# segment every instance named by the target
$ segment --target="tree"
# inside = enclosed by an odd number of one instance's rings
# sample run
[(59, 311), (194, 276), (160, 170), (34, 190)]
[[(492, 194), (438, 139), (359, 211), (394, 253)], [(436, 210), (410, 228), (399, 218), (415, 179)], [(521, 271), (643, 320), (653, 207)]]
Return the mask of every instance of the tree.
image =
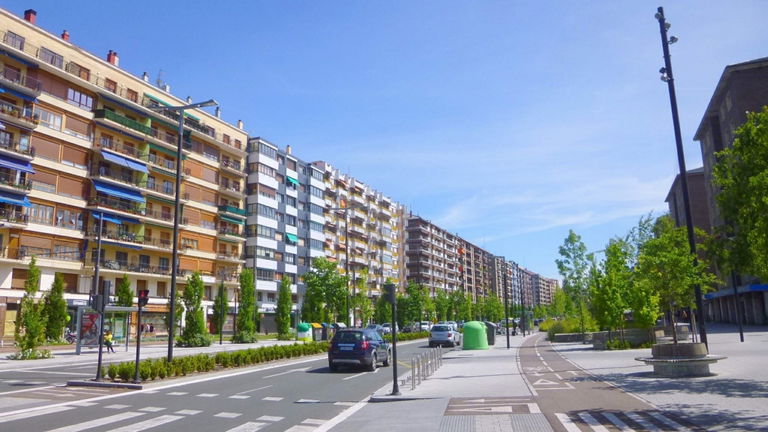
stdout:
[(347, 283), (347, 277), (339, 274), (336, 263), (330, 261), (323, 257), (318, 257), (313, 261), (311, 269), (303, 276), (306, 288), (305, 305), (306, 316), (317, 322), (323, 322), (336, 321), (340, 315), (346, 314), (346, 304), (348, 292)]
[(43, 309), (43, 315), (45, 318), (45, 339), (52, 341), (59, 341), (62, 337), (64, 329), (66, 325), (68, 316), (67, 311), (67, 303), (63, 296), (64, 290), (64, 282), (60, 273), (56, 273), (50, 290), (45, 297)]
[(239, 276), (239, 298), (238, 313), (236, 319), (236, 332), (232, 340), (237, 343), (252, 343), (256, 341), (256, 323), (258, 311), (255, 310), (255, 290), (253, 269), (244, 267)]
[(434, 302), (437, 318), (438, 321), (445, 321), (449, 320), (449, 314), (448, 316), (449, 306), (449, 299), (446, 293), (443, 289), (438, 289), (435, 297)]
[(457, 297), (459, 301), (458, 308), (458, 316), (460, 320), (467, 321), (472, 321), (473, 313), (473, 306), (472, 297), (471, 293), (460, 293)]
[(489, 321), (493, 322), (497, 322), (502, 320), (505, 316), (504, 311), (504, 306), (501, 301), (498, 297), (495, 291), (492, 291), (490, 295), (483, 304), (484, 310), (483, 314)]
[(291, 290), (291, 279), (286, 276), (285, 275), (281, 281), (278, 293), (276, 313), (275, 319), (277, 328), (278, 338), (280, 340), (286, 340), (290, 339), (291, 309), (292, 305)]
[[(184, 314), (184, 306), (181, 300), (181, 293), (177, 292), (174, 301), (174, 313), (175, 317), (174, 324), (174, 333), (179, 334), (179, 330), (181, 327), (182, 318)], [(169, 311), (164, 317), (164, 321), (167, 328), (170, 329), (170, 323), (171, 325), (170, 316), (170, 306)], [(168, 300), (169, 306), (171, 301), (171, 300), (169, 295)]]
[(556, 262), (559, 272), (563, 278), (563, 289), (569, 296), (578, 309), (582, 338), (583, 342), (585, 339), (585, 314), (588, 302), (588, 263), (586, 255), (587, 250), (585, 245), (577, 234), (573, 230), (569, 230), (569, 234), (564, 241), (563, 245), (559, 247), (559, 253), (563, 259), (557, 259)]
[(181, 336), (178, 341), (180, 346), (194, 347), (207, 346), (211, 343), (206, 326), (204, 313), (201, 305), (204, 294), (204, 285), (200, 273), (196, 271), (192, 275), (187, 278), (187, 283), (183, 293), (182, 298), (186, 311), (186, 323)]
[[(681, 227), (675, 227), (671, 219), (667, 216), (663, 216), (657, 219), (654, 229), (654, 238), (646, 241), (641, 250), (636, 271), (639, 282), (654, 290), (659, 299), (660, 305), (669, 311), (673, 321), (673, 333), (675, 311), (679, 308), (695, 308), (694, 287), (698, 283), (704, 291), (712, 286), (717, 280), (715, 276), (707, 270), (708, 263), (694, 260), (694, 255), (690, 252), (686, 230)], [(674, 332), (674, 341), (678, 341)], [(699, 236), (703, 236), (702, 232), (698, 231)]]
[(406, 294), (408, 298), (408, 317), (413, 321), (420, 321), (424, 320), (427, 300), (429, 296), (428, 288), (420, 284), (411, 281), (406, 288)]
[(42, 315), (42, 306), (37, 302), (36, 297), (39, 290), (40, 280), (40, 271), (36, 264), (36, 258), (33, 256), (30, 262), (28, 270), (27, 278), (24, 284), (25, 293), (21, 302), (21, 308), (17, 315), (15, 340), (20, 350), (18, 357), (20, 359), (32, 359), (45, 357), (49, 357), (49, 352), (41, 351), (37, 349), (45, 340), (44, 318)]
[(215, 299), (214, 298), (212, 321), (213, 326), (218, 334), (220, 335), (220, 340), (223, 332), (223, 328), (225, 323), (228, 310), (228, 300), (227, 291), (224, 286), (224, 282), (220, 282)]
[(632, 285), (632, 271), (628, 266), (628, 261), (632, 251), (629, 246), (623, 239), (611, 239), (605, 250), (605, 259), (602, 272), (593, 259), (590, 271), (591, 291), (591, 302), (595, 316), (599, 325), (610, 332), (617, 329), (624, 330), (624, 313), (629, 307), (628, 301)]
[(120, 281), (116, 290), (115, 294), (117, 298), (117, 306), (125, 307), (129, 307), (133, 306), (133, 301), (134, 293), (131, 288), (131, 284), (130, 280), (126, 274), (124, 274)]
[(768, 220), (765, 216), (768, 212), (768, 201), (764, 200), (768, 193), (768, 107), (764, 107), (762, 111), (747, 114), (747, 121), (735, 131), (733, 146), (716, 153), (717, 162), (713, 170), (714, 183), (721, 189), (716, 196), (721, 216), (727, 225), (718, 230), (722, 247), (717, 261), (723, 268), (756, 276), (763, 280), (768, 280)]
[(363, 326), (367, 324), (372, 318), (374, 313), (374, 309), (372, 301), (368, 296), (366, 292), (362, 290), (358, 289), (358, 290), (353, 298), (353, 303), (357, 311), (358, 316)]
[(562, 319), (570, 315), (573, 310), (573, 304), (568, 294), (561, 288), (555, 291), (552, 302), (549, 308), (550, 310), (550, 316)]
[(391, 321), (392, 313), (392, 309), (391, 305), (384, 296), (380, 296), (377, 300), (375, 304), (374, 315), (374, 321), (379, 324)]

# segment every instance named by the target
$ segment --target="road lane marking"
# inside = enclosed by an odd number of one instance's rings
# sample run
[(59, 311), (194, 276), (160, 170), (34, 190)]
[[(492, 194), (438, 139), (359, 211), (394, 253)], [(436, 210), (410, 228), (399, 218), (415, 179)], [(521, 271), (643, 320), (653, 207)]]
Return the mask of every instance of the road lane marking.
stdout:
[(555, 413), (555, 415), (558, 419), (567, 432), (582, 432), (578, 427), (571, 419), (567, 414), (563, 413)]
[(218, 396), (218, 394), (208, 393), (202, 393), (195, 396), (200, 397), (210, 398)]
[(283, 420), (284, 418), (285, 417), (276, 416), (272, 416), (264, 415), (256, 419), (257, 420), (273, 422), (277, 422)]
[(88, 421), (55, 429), (47, 432), (77, 432), (121, 421), (144, 415), (142, 412), (124, 412), (113, 416), (103, 417)]
[(187, 415), (195, 415), (203, 411), (199, 410), (196, 410), (186, 409), (185, 410), (181, 410), (174, 412), (174, 414)]
[(560, 383), (548, 380), (542, 378), (533, 383), (533, 385), (537, 386), (538, 385), (560, 385)]
[(229, 418), (236, 418), (242, 415), (241, 413), (227, 412), (220, 412), (222, 413), (215, 414), (214, 417)]
[(584, 421), (591, 427), (593, 431), (598, 432), (608, 432), (608, 429), (601, 425), (591, 414), (587, 413), (578, 413), (579, 417)]
[(265, 401), (279, 401), (283, 400), (283, 397), (265, 397), (261, 399)]
[(165, 415), (156, 418), (150, 419), (115, 429), (111, 429), (110, 432), (138, 432), (155, 427), (175, 421), (184, 418), (183, 416)]
[(662, 430), (645, 419), (637, 412), (629, 412), (624, 414), (628, 415), (627, 416), (639, 424), (645, 429), (647, 430), (656, 432)]
[(614, 414), (612, 413), (602, 413), (606, 418), (623, 432), (634, 432), (634, 429), (631, 428)]
[(235, 394), (238, 395), (242, 395), (256, 391), (272, 387), (274, 385), (266, 385), (268, 386), (264, 386), (249, 390), (237, 393)]
[(53, 388), (57, 387), (55, 386), (50, 385), (50, 386), (37, 387), (18, 390), (4, 392), (0, 393), (0, 396), (11, 394), (26, 392), (34, 391), (52, 388)]
[(353, 379), (364, 375), (368, 372), (363, 372), (354, 375), (343, 378), (342, 380), (346, 380)]
[(327, 421), (323, 419), (321, 419), (307, 418), (301, 422), (302, 424), (317, 425), (321, 425), (325, 423)]
[(295, 402), (295, 403), (304, 404), (314, 403), (318, 403), (319, 401), (320, 400), (308, 399), (300, 399)]
[(255, 432), (259, 430), (268, 425), (268, 423), (252, 422), (248, 422), (241, 425), (231, 429), (230, 429), (225, 432)]
[(339, 401), (340, 402), (335, 402), (334, 405), (341, 406), (352, 406), (356, 403), (355, 402)]
[(287, 432), (312, 432), (316, 430), (314, 426), (296, 425), (284, 431)]
[(265, 376), (261, 379), (266, 379), (278, 376), (286, 375), (287, 374), (297, 372), (301, 372), (305, 371), (309, 369), (309, 367), (306, 367), (302, 368), (292, 369), (290, 370), (270, 375)]
[[(75, 407), (69, 406), (59, 406), (44, 410), (35, 414), (35, 416), (39, 416), (61, 412), (70, 410), (75, 409)], [(0, 423), (8, 422), (20, 419), (26, 419), (30, 417), (27, 413), (20, 413), (15, 415), (5, 416), (0, 416)]]
[(229, 398), (234, 399), (247, 399), (251, 397), (252, 396), (246, 395), (240, 395), (236, 394), (236, 395), (229, 396)]
[(559, 380), (563, 380), (563, 377), (557, 373), (554, 373), (554, 374)]
[(148, 406), (150, 407), (146, 407), (139, 409), (139, 411), (150, 412), (157, 412), (167, 409), (164, 407), (158, 407)]
[(659, 413), (655, 412), (649, 412), (648, 414), (670, 427), (675, 428), (676, 431), (685, 431), (690, 432), (690, 429), (674, 421)]
[(99, 405), (98, 404), (97, 402), (79, 401), (81, 402), (74, 402), (69, 405), (83, 407), (87, 407), (95, 405)]
[(186, 395), (189, 393), (187, 392), (170, 392), (166, 394), (172, 396), (181, 396)]
[(131, 405), (117, 404), (111, 404), (113, 405), (104, 406), (104, 408), (109, 409), (120, 409), (129, 408), (130, 406)]

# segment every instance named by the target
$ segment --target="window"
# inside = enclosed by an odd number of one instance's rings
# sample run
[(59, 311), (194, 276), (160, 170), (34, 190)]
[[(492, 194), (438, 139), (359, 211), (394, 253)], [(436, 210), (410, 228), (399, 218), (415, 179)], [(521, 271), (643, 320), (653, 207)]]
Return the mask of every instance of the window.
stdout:
[(183, 237), (181, 241), (182, 248), (189, 248), (197, 250), (198, 248), (198, 240), (189, 238)]
[(296, 256), (295, 254), (285, 253), (284, 255), (284, 259), (283, 261), (288, 264), (295, 264), (296, 262)]
[(257, 247), (256, 250), (256, 257), (261, 258), (273, 260), (275, 259), (275, 250), (262, 247)]
[(312, 186), (310, 186), (310, 189), (311, 195), (322, 199), (324, 195), (324, 191), (322, 189)]
[(322, 172), (319, 171), (314, 169), (310, 169), (311, 177), (312, 177), (318, 180), (323, 180), (323, 176)]
[(62, 116), (59, 114), (42, 109), (43, 108), (35, 107), (34, 114), (38, 116), (41, 124), (52, 129), (61, 131), (62, 127)]
[(287, 196), (286, 195), (285, 202), (286, 204), (293, 207), (296, 207), (297, 201), (295, 197)]
[(322, 207), (318, 205), (312, 203), (311, 205), (310, 203), (310, 210), (312, 213), (322, 215), (323, 213), (324, 212)]
[(115, 93), (116, 93), (117, 89), (117, 84), (116, 82), (109, 79), (105, 79), (104, 88), (109, 91)]
[(162, 282), (158, 281), (157, 284), (157, 296), (160, 297), (167, 297), (167, 293), (166, 282)]
[(90, 72), (88, 69), (81, 66), (73, 62), (69, 62), (67, 66), (67, 71), (74, 75), (79, 77), (84, 80), (89, 81), (90, 77)]
[(297, 220), (295, 216), (289, 215), (285, 215), (285, 219), (284, 220), (286, 224), (286, 225), (295, 226), (296, 226), (297, 222)]
[(296, 171), (296, 165), (297, 167), (296, 161), (289, 159), (287, 159), (286, 162), (286, 167), (291, 170)]
[(29, 209), (29, 218), (30, 222), (48, 225), (52, 225), (53, 223), (54, 207), (41, 204), (32, 203)]
[(323, 224), (314, 221), (310, 221), (310, 230), (315, 231), (322, 232), (324, 229)]
[(169, 258), (160, 257), (158, 266), (160, 271), (162, 272), (166, 272), (170, 270), (169, 259)]
[(258, 172), (274, 178), (276, 177), (276, 170), (273, 168), (263, 164), (258, 164)]
[(256, 234), (257, 236), (271, 239), (275, 239), (276, 230), (273, 228), (262, 225), (257, 225), (257, 232)]
[(270, 293), (267, 294), (267, 301), (270, 302), (275, 302), (275, 294), (270, 292)]
[(56, 212), (56, 226), (61, 228), (83, 230), (83, 217), (82, 212), (74, 210), (58, 208)]
[(323, 242), (321, 240), (311, 239), (310, 240), (310, 248), (312, 249), (319, 250), (323, 250), (324, 246)]
[(263, 143), (262, 142), (259, 146), (259, 153), (260, 153), (273, 159), (277, 159), (277, 150)]
[(258, 204), (258, 215), (266, 217), (272, 219), (277, 219), (277, 213), (276, 209), (260, 204)]
[(56, 259), (70, 261), (76, 261), (80, 260), (80, 250), (78, 247), (69, 245), (62, 245), (58, 244), (54, 245), (53, 256)]
[(135, 90), (129, 89), (127, 89), (126, 94), (126, 98), (131, 101), (135, 103), (138, 103), (138, 94)]
[(52, 65), (59, 68), (63, 68), (63, 57), (60, 55), (43, 47), (39, 48), (39, 58), (43, 61)]
[(275, 279), (275, 272), (274, 270), (264, 269), (257, 269), (256, 272), (256, 276), (257, 280), (270, 281), (276, 280)]
[(24, 49), (25, 38), (12, 32), (8, 31), (5, 35), (4, 39), (4, 43), (13, 47), (21, 51), (25, 50)]
[(115, 258), (118, 263), (121, 267), (127, 267), (128, 259), (128, 255), (126, 252), (116, 251), (115, 254)]
[(93, 107), (93, 98), (90, 96), (75, 89), (69, 88), (67, 95), (67, 102), (73, 105), (86, 110), (91, 110)]

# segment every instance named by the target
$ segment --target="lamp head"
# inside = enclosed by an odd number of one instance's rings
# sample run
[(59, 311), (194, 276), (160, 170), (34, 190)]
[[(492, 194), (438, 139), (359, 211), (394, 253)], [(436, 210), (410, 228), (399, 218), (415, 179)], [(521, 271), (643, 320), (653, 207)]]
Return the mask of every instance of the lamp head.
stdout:
[(669, 44), (673, 44), (677, 42), (678, 42), (679, 39), (675, 36), (671, 36), (669, 40)]

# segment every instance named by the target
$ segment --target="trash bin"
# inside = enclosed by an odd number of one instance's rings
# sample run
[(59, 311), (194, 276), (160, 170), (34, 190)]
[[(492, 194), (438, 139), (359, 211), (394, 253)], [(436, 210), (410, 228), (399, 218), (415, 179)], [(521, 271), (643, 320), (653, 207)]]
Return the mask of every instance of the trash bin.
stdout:
[(323, 336), (324, 330), (323, 332), (323, 327), (321, 324), (317, 323), (311, 323), (311, 325), (312, 337), (314, 341), (318, 341), (325, 340)]
[(473, 321), (463, 324), (463, 337), (462, 344), (464, 350), (484, 350), (489, 349), (488, 343), (488, 339), (486, 335), (487, 331), (486, 327), (482, 322), (476, 321)]
[(326, 323), (322, 323), (321, 336), (321, 340), (329, 340), (329, 325)]
[(311, 326), (309, 323), (302, 322), (297, 325), (297, 340), (304, 341), (312, 341), (312, 337)]
[(487, 337), (487, 343), (490, 345), (495, 345), (495, 337), (496, 333), (497, 325), (491, 322), (487, 321), (483, 323), (486, 325), (487, 329), (486, 333)]

